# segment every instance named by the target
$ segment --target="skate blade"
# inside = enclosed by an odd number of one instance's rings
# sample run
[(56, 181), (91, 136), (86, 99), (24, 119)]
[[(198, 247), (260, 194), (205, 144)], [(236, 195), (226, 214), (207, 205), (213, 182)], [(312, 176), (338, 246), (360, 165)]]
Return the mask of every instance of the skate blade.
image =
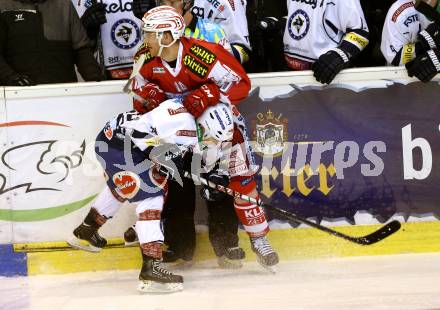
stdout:
[(177, 292), (183, 290), (183, 283), (161, 283), (149, 280), (140, 280), (137, 288), (139, 292), (144, 293), (150, 294), (171, 293)]
[(131, 246), (135, 246), (139, 245), (139, 241), (137, 239), (136, 241), (130, 242), (126, 242), (125, 240), (124, 245), (124, 246), (128, 247)]
[(269, 266), (269, 265), (264, 264), (261, 260), (257, 259), (257, 261), (261, 267), (262, 266), (265, 269), (269, 271), (270, 273), (275, 274), (277, 273), (277, 270), (276, 265)]
[(231, 260), (224, 257), (218, 257), (217, 262), (220, 268), (225, 269), (239, 269), (243, 267), (243, 261), (241, 260)]
[(99, 253), (102, 249), (94, 246), (90, 244), (86, 241), (81, 240), (75, 237), (70, 238), (67, 242), (71, 247), (79, 250), (83, 250), (89, 252), (95, 253)]

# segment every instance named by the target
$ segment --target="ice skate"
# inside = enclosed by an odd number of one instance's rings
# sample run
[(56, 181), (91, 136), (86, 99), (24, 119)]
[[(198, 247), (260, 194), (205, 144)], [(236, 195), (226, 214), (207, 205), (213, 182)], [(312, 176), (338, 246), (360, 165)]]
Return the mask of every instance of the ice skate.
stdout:
[(106, 239), (100, 236), (97, 228), (92, 225), (90, 226), (84, 223), (83, 223), (73, 231), (73, 237), (66, 242), (72, 247), (80, 250), (84, 250), (90, 252), (97, 253), (101, 251), (103, 247), (105, 247), (107, 243)]
[(242, 248), (238, 247), (233, 247), (226, 249), (226, 250), (225, 254), (217, 258), (218, 265), (222, 268), (227, 269), (238, 269), (242, 267), (243, 265), (243, 260), (245, 257), (245, 253)]
[(107, 245), (107, 240), (99, 235), (98, 230), (106, 221), (106, 218), (98, 213), (96, 209), (92, 208), (84, 220), (84, 222), (77, 227), (73, 232), (73, 237), (66, 242), (72, 247), (78, 249), (96, 253), (101, 251), (101, 249)]
[(278, 264), (279, 260), (278, 254), (273, 250), (269, 242), (265, 236), (261, 237), (253, 238), (250, 239), (251, 243), (251, 247), (257, 256), (257, 260), (260, 265), (275, 274), (276, 270), (275, 264)]
[(143, 264), (139, 278), (138, 290), (142, 293), (170, 293), (179, 291), (183, 290), (183, 277), (179, 275), (175, 275), (170, 272), (161, 266), (161, 262), (159, 259), (155, 259), (151, 257), (143, 256)]
[(133, 226), (127, 229), (124, 233), (124, 238), (125, 246), (138, 245), (139, 243), (139, 242), (136, 231), (135, 232), (134, 224)]

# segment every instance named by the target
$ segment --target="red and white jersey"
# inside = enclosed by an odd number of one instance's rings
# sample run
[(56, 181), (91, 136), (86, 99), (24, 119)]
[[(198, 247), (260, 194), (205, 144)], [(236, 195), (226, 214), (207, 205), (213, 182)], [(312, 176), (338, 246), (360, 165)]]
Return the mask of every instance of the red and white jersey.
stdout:
[(359, 0), (291, 0), (287, 1), (288, 11), (287, 21), (283, 40), (285, 54), (290, 57), (313, 63), (323, 54), (330, 50), (339, 46), (344, 39), (361, 50), (368, 44), (368, 39), (365, 38), (364, 33), (369, 31)]
[(415, 1), (411, 0), (397, 0), (390, 8), (386, 17), (382, 33), (381, 50), (388, 64), (397, 66), (405, 64), (415, 58), (415, 43), (417, 39), (417, 34), (428, 26), (431, 22), (422, 14), (415, 9)]
[(224, 30), (227, 38), (231, 44), (239, 44), (250, 50), (251, 49), (249, 39), (248, 25), (246, 15), (247, 0), (195, 0), (194, 5), (191, 12), (198, 17), (204, 19), (208, 19), (220, 25)]
[[(239, 62), (226, 50), (218, 44), (198, 40), (191, 38), (181, 38), (175, 68), (173, 68), (165, 61), (158, 57), (151, 57), (147, 51), (147, 56), (144, 64), (140, 71), (140, 74), (144, 80), (143, 82), (151, 82), (156, 84), (166, 93), (168, 98), (181, 98), (187, 95), (191, 91), (197, 89), (203, 85), (210, 82), (215, 84), (219, 87), (220, 93), (220, 101), (224, 103), (230, 103), (235, 104), (247, 97), (251, 86), (250, 81), (245, 71)], [(135, 89), (139, 85), (134, 85)]]

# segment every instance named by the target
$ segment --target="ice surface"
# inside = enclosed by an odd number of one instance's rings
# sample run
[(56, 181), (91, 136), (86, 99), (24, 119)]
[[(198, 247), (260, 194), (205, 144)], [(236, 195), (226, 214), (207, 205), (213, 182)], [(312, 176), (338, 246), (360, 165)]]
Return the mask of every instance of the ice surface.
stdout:
[(53, 276), (35, 276), (16, 278), (0, 278), (0, 309), (50, 309), (59, 310), (63, 309), (88, 310), (106, 309), (185, 310), (238, 309), (242, 310), (307, 309), (336, 309), (340, 310), (381, 309), (440, 309), (440, 253), (433, 254), (414, 254), (345, 258), (285, 261), (281, 262), (276, 275), (269, 274), (255, 263), (246, 263), (242, 270), (235, 271), (218, 269), (214, 261), (198, 263), (190, 269), (177, 271), (185, 276), (185, 287), (183, 292), (166, 295), (140, 295), (136, 290), (138, 271), (130, 271), (83, 273)]

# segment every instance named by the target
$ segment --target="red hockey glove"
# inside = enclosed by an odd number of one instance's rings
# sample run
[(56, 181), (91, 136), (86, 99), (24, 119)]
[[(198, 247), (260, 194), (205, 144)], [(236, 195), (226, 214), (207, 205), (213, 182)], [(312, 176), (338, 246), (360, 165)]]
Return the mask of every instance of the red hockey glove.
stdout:
[(220, 99), (220, 92), (218, 86), (214, 84), (204, 84), (199, 88), (189, 93), (184, 100), (183, 104), (190, 114), (191, 113), (197, 119), (204, 111), (207, 108), (218, 103)]
[(166, 99), (166, 95), (156, 84), (152, 83), (147, 83), (147, 84), (137, 89), (132, 90), (140, 97), (142, 98), (147, 102), (143, 102), (135, 98), (133, 100), (133, 106), (136, 111), (143, 114), (148, 112), (152, 110), (158, 106), (162, 102)]

